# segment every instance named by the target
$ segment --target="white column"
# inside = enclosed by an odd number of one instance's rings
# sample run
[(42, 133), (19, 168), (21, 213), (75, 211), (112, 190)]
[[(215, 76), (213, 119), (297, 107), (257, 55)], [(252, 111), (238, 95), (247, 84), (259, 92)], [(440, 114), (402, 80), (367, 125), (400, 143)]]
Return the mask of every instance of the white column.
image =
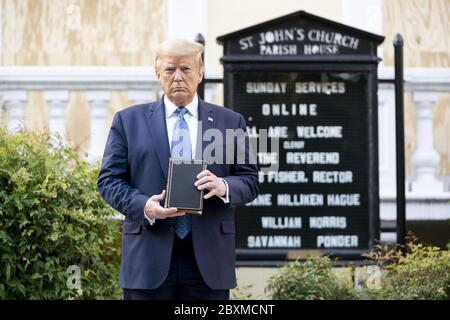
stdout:
[(444, 192), (443, 183), (436, 179), (436, 167), (438, 166), (440, 159), (438, 152), (434, 149), (433, 128), (433, 108), (437, 101), (438, 97), (438, 92), (420, 91), (415, 91), (412, 96), (416, 109), (416, 148), (412, 156), (412, 162), (415, 166), (416, 170), (416, 177), (412, 184), (412, 192), (419, 194), (439, 194)]
[(214, 89), (209, 86), (205, 86), (204, 95), (204, 101), (211, 103), (213, 102), (214, 94)]
[(49, 130), (50, 132), (59, 134), (63, 143), (65, 142), (66, 127), (65, 125), (66, 121), (65, 116), (66, 107), (68, 103), (69, 99), (69, 91), (65, 90), (56, 90), (52, 91), (44, 91), (44, 97), (48, 107), (48, 118)]
[(26, 90), (12, 90), (10, 91), (4, 91), (0, 93), (3, 97), (3, 102), (4, 108), (8, 114), (8, 128), (9, 132), (14, 132), (21, 128), (25, 128), (24, 108), (27, 102), (28, 95)]
[(155, 91), (141, 90), (129, 90), (128, 93), (128, 100), (130, 104), (130, 105), (134, 105), (147, 103), (156, 101), (157, 99), (157, 94)]
[(396, 196), (396, 141), (391, 137), (395, 137), (395, 96), (394, 87), (391, 85), (380, 84), (378, 95), (378, 133), (379, 141), (378, 145), (379, 151), (379, 164), (380, 186), (380, 198), (391, 198)]
[(101, 159), (102, 155), (106, 142), (108, 130), (107, 126), (108, 106), (111, 99), (111, 91), (87, 91), (86, 97), (91, 109), (91, 123), (90, 148), (88, 154), (88, 161), (92, 164)]

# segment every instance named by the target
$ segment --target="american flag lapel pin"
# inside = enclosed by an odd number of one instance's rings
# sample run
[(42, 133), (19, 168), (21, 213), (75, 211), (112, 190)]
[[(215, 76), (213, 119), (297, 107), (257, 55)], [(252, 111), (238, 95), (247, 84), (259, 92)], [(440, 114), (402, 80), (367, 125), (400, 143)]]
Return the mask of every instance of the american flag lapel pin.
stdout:
[(208, 116), (208, 121), (211, 122), (215, 121), (212, 119), (214, 118), (209, 117)]

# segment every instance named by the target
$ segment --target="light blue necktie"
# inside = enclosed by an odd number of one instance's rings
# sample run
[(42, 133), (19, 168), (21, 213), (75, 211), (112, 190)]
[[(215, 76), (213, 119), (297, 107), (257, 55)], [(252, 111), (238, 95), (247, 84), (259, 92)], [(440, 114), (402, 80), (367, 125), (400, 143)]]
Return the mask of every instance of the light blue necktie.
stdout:
[[(187, 111), (186, 107), (180, 107), (174, 112), (178, 115), (175, 125), (172, 137), (171, 146), (171, 155), (173, 158), (192, 159), (192, 148), (189, 131), (189, 128), (184, 118)], [(176, 235), (182, 240), (191, 230), (191, 216), (187, 214), (186, 215), (178, 217), (176, 222), (175, 229)]]

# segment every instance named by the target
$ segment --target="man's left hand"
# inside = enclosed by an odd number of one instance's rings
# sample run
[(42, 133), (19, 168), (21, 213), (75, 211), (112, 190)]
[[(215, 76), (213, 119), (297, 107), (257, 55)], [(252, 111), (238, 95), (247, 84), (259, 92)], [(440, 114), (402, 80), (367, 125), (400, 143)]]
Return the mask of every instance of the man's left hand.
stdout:
[(223, 179), (219, 178), (208, 170), (204, 170), (197, 175), (197, 180), (194, 185), (200, 190), (206, 189), (209, 191), (205, 196), (204, 194), (204, 199), (208, 199), (215, 195), (223, 198), (226, 194), (226, 187)]

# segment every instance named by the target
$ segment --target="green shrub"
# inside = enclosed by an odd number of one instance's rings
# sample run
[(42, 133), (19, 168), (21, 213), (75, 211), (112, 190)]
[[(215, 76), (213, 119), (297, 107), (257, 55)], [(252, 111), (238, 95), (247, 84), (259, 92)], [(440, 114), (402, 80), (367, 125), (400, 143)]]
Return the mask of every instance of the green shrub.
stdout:
[(332, 265), (328, 257), (309, 258), (304, 262), (295, 261), (287, 263), (284, 267), (281, 268), (278, 274), (270, 278), (266, 289), (272, 299), (279, 300), (338, 300), (350, 299), (354, 298), (354, 294), (352, 290), (352, 282), (346, 282), (342, 279), (336, 276), (332, 269)]
[(380, 283), (380, 288), (376, 290), (365, 290), (364, 294), (371, 299), (420, 300), (431, 300), (450, 299), (450, 251), (441, 251), (438, 247), (426, 246), (419, 244), (409, 243), (405, 249), (406, 253), (404, 256), (400, 250), (390, 251), (384, 254), (380, 254), (380, 249), (375, 255), (376, 260), (383, 263), (378, 264), (386, 271), (385, 276)]
[(280, 269), (277, 275), (269, 279), (267, 290), (273, 299), (299, 299), (304, 300), (321, 299), (408, 300), (431, 300), (450, 299), (450, 251), (443, 251), (438, 248), (416, 243), (412, 240), (403, 248), (377, 245), (375, 251), (366, 255), (376, 263), (370, 273), (364, 274), (364, 268), (360, 269), (358, 286), (354, 288), (352, 281), (337, 277), (337, 273), (333, 269), (331, 262), (328, 257), (316, 258), (310, 258), (302, 263), (298, 261), (288, 263)]
[(233, 300), (253, 300), (255, 299), (250, 291), (252, 289), (253, 285), (249, 284), (250, 285), (241, 286), (240, 287), (238, 283), (238, 286), (230, 291), (230, 299)]
[[(55, 140), (47, 133), (27, 132), (11, 135), (0, 129), (0, 298), (7, 299), (111, 299), (121, 297), (117, 282), (120, 253), (120, 223), (109, 218), (115, 213), (106, 205), (97, 192), (96, 181), (99, 168), (92, 168), (85, 162), (79, 160), (75, 150), (50, 142)], [(66, 269), (73, 264), (80, 269), (81, 290), (74, 289), (66, 284), (70, 275)]]

